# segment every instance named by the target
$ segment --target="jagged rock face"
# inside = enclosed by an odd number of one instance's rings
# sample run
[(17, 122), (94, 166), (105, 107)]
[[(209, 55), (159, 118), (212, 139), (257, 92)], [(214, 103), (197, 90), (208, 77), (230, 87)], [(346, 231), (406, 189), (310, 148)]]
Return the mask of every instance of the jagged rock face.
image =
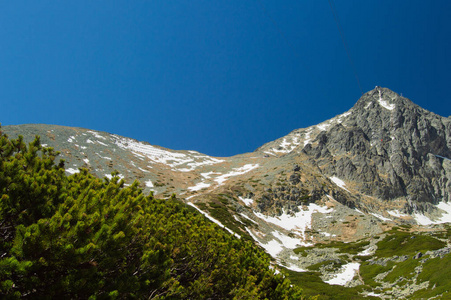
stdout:
[(331, 125), (328, 129), (319, 133), (313, 141), (302, 149), (304, 153), (314, 158), (316, 163), (325, 175), (338, 177), (350, 184), (361, 193), (384, 200), (391, 200), (402, 197), (408, 201), (410, 208), (419, 207), (427, 210), (428, 203), (436, 204), (440, 201), (449, 201), (451, 188), (451, 165), (449, 159), (451, 155), (451, 124), (450, 119), (439, 116), (427, 111), (388, 89), (379, 87), (363, 95), (357, 103), (339, 123)]

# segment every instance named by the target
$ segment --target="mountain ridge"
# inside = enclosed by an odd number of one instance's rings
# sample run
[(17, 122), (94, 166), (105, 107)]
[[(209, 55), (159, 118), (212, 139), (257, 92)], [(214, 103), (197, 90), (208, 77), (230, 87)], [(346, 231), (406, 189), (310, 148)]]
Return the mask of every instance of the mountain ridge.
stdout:
[(362, 96), (351, 109), (319, 124), (294, 130), (287, 135), (263, 145), (252, 152), (226, 157), (213, 157), (191, 150), (173, 150), (109, 133), (86, 129), (51, 125), (22, 125), (1, 127), (10, 136), (24, 135), (29, 142), (36, 134), (41, 135), (41, 141), (61, 152), (61, 158), (66, 159), (66, 173), (76, 173), (80, 167), (87, 168), (99, 177), (109, 176), (115, 169), (128, 184), (137, 179), (146, 192), (153, 192), (157, 197), (168, 198), (174, 193), (187, 204), (196, 208), (210, 219), (238, 237), (252, 239), (270, 254), (278, 264), (298, 273), (313, 263), (323, 261), (320, 251), (306, 261), (300, 254), (295, 252), (296, 248), (335, 242), (352, 242), (381, 235), (397, 226), (412, 226), (412, 230), (422, 231), (429, 227), (439, 230), (443, 223), (451, 223), (451, 161), (446, 158), (451, 157), (451, 119), (437, 115), (424, 109), (389, 89), (377, 87)]

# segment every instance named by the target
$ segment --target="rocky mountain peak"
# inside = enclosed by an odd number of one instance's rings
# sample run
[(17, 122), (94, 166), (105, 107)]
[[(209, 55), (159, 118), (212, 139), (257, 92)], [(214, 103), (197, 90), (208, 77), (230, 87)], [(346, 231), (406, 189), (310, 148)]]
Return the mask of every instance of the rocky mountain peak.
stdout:
[(401, 96), (395, 92), (387, 88), (376, 86), (374, 89), (364, 94), (357, 102), (353, 108), (354, 111), (375, 110), (381, 112), (392, 112), (395, 110), (400, 110), (411, 109), (418, 106), (414, 104), (411, 100)]

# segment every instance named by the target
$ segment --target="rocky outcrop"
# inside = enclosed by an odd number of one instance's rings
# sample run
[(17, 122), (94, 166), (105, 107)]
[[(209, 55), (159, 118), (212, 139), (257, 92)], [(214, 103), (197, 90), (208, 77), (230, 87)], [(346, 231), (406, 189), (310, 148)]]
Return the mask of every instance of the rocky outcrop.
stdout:
[(401, 198), (405, 199), (407, 204), (405, 208), (407, 212), (417, 209), (428, 211), (430, 204), (436, 204), (441, 201), (450, 201), (451, 193), (451, 125), (451, 120), (425, 110), (403, 97), (386, 88), (377, 88), (363, 95), (356, 104), (340, 122), (319, 133), (302, 151), (316, 160), (325, 175), (338, 177), (354, 187), (357, 192), (386, 201)]

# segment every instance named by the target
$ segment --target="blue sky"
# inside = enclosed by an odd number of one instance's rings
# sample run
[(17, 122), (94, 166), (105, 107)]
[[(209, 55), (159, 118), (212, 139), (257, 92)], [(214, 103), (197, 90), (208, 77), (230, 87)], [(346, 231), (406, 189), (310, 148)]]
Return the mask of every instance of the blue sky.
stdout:
[[(227, 156), (252, 151), (263, 144), (287, 134), (291, 131), (319, 123), (351, 108), (361, 94), (327, 0), (303, 1), (244, 0), (65, 1), (15, 1), (0, 2), (0, 122), (4, 125), (39, 123), (81, 127), (114, 133), (173, 149), (196, 150), (213, 156)], [(390, 88), (425, 108), (443, 116), (451, 116), (450, 86), (451, 54), (451, 1), (380, 0), (364, 1), (333, 1), (364, 93), (377, 85)]]

